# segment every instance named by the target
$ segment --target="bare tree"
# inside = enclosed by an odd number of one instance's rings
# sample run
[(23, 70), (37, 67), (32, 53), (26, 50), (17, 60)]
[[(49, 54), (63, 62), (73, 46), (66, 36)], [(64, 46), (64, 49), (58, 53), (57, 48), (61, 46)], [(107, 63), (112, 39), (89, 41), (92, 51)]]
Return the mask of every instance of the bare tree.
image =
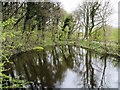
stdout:
[[(91, 2), (83, 2), (81, 6), (80, 4), (79, 7), (75, 10), (74, 15), (78, 20), (80, 25), (82, 26), (85, 34), (84, 35), (84, 39), (87, 39), (91, 37), (92, 32), (98, 30), (102, 27), (103, 27), (103, 23), (106, 23), (108, 21), (108, 17), (110, 16), (112, 11), (111, 10), (109, 2), (97, 1), (93, 2), (95, 1)], [(100, 28), (98, 29), (95, 28)]]

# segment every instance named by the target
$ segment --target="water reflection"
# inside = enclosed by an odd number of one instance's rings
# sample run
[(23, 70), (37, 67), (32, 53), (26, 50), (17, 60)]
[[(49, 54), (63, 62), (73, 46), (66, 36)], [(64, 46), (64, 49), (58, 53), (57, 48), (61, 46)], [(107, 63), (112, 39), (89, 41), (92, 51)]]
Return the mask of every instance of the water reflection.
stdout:
[(31, 51), (16, 55), (10, 58), (13, 60), (14, 64), (9, 72), (11, 76), (12, 77), (16, 77), (29, 81), (33, 81), (34, 83), (29, 86), (29, 88), (33, 88), (38, 87), (36, 88), (46, 87), (50, 88), (54, 87), (59, 88), (118, 88), (118, 80), (117, 65), (118, 59), (116, 58), (114, 58), (104, 54), (105, 55), (96, 54), (96, 53), (76, 46), (72, 46), (68, 45), (69, 46), (53, 46), (45, 48), (45, 50), (41, 52), (39, 52)]

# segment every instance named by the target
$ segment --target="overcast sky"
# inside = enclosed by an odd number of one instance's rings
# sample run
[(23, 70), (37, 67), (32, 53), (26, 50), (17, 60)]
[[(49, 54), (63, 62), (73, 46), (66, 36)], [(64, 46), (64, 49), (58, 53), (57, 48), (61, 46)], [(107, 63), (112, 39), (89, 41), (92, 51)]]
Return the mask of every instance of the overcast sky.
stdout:
[[(113, 9), (113, 13), (111, 17), (110, 18), (110, 25), (114, 27), (118, 27), (118, 3), (120, 0), (110, 0), (111, 6)], [(62, 4), (64, 8), (67, 12), (73, 12), (71, 11), (75, 10), (75, 8), (84, 0), (59, 0)], [(89, 0), (89, 1), (90, 1), (91, 0)]]

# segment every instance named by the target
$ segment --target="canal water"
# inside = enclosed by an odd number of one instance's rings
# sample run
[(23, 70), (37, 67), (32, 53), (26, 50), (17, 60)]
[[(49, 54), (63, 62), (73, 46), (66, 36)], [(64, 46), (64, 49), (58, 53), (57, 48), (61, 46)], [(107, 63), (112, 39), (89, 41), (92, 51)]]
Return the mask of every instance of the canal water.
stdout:
[(49, 46), (45, 48), (44, 49), (44, 50), (39, 52), (37, 51), (29, 51), (22, 53), (19, 54), (12, 57), (11, 58), (11, 62), (12, 60), (14, 64), (11, 67), (10, 65), (9, 76), (11, 76), (13, 78), (18, 78), (24, 80), (34, 82), (24, 87), (31, 88), (56, 88), (118, 88), (118, 58), (112, 57), (106, 54), (100, 54), (93, 51), (82, 48), (77, 46), (65, 45), (63, 46)]

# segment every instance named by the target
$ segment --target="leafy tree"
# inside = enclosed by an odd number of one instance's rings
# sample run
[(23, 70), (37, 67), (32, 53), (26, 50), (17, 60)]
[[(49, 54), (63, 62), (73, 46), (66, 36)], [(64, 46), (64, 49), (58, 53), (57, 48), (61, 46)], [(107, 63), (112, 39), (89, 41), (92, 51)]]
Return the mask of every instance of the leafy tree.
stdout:
[(72, 33), (74, 24), (72, 15), (68, 15), (68, 18), (67, 16), (64, 22), (64, 26), (63, 24), (62, 31), (65, 31), (63, 32), (68, 33), (67, 37), (68, 35), (68, 39), (70, 39), (70, 34)]

